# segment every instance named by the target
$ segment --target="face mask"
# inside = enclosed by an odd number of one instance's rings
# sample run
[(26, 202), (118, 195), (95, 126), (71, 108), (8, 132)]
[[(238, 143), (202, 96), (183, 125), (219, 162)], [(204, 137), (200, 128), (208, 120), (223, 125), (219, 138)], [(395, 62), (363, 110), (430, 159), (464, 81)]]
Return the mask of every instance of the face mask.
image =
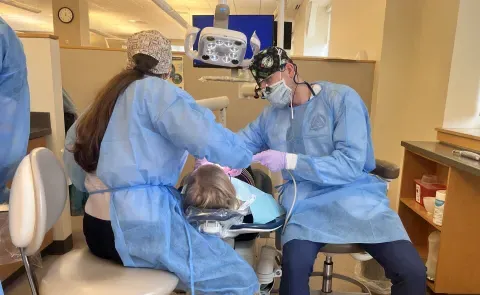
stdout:
[(270, 102), (273, 107), (278, 108), (284, 108), (291, 104), (292, 96), (292, 89), (287, 86), (284, 79), (282, 79), (282, 80), (270, 86), (268, 86), (269, 90), (267, 94), (264, 89), (264, 95), (269, 102)]

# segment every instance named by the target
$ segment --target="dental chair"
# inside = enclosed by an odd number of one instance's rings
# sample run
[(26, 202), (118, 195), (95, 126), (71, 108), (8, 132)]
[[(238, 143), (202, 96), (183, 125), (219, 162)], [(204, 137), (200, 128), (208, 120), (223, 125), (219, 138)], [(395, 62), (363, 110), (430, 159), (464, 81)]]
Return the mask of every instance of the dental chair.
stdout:
[[(282, 276), (281, 263), (281, 229), (285, 220), (285, 216), (282, 216), (266, 224), (248, 224), (242, 223), (231, 226), (228, 230), (229, 234), (233, 237), (239, 234), (250, 233), (267, 233), (276, 231), (275, 240), (275, 247), (269, 246), (263, 246), (259, 256), (254, 264), (255, 257), (251, 257), (251, 251), (254, 250), (254, 241), (250, 243), (232, 243), (232, 239), (226, 239), (242, 257), (254, 267), (259, 281), (261, 285), (261, 295), (276, 294), (279, 290), (273, 290), (274, 280)], [(349, 254), (357, 260), (362, 261), (366, 261), (373, 258), (357, 244), (326, 244), (319, 252), (325, 255), (324, 267), (322, 272), (316, 272), (312, 273), (311, 277), (323, 277), (322, 289), (317, 291), (311, 291), (311, 294), (352, 295), (371, 295), (370, 289), (356, 279), (343, 275), (337, 274), (333, 272), (333, 259), (334, 255), (343, 254)], [(386, 161), (376, 160), (376, 168), (372, 174), (388, 182), (398, 178), (401, 170), (395, 165)], [(208, 229), (203, 231), (213, 234), (220, 231), (222, 219), (214, 214), (205, 213), (198, 215), (196, 221), (208, 224)], [(265, 174), (258, 170), (254, 170), (256, 186), (266, 192), (272, 194), (272, 186), (270, 178)], [(348, 282), (360, 288), (361, 292), (333, 292), (333, 278)]]
[(9, 216), (10, 231), (12, 243), (19, 248), (27, 275), (29, 284), (33, 295), (65, 295), (111, 295), (164, 295), (171, 294), (177, 285), (179, 279), (174, 275), (164, 271), (144, 269), (127, 268), (96, 257), (85, 248), (74, 250), (58, 258), (48, 269), (42, 280), (38, 283), (29, 262), (28, 256), (37, 252), (42, 244), (45, 235), (54, 225), (64, 210), (67, 196), (67, 183), (63, 168), (52, 152), (45, 148), (37, 148), (24, 158), (16, 171), (11, 188)]

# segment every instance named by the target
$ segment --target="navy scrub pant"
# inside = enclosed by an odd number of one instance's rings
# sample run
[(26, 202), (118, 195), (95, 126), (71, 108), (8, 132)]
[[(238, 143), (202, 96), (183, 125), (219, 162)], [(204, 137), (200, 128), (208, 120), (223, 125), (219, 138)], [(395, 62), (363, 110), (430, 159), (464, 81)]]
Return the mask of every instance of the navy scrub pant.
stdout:
[[(363, 249), (379, 262), (385, 270), (386, 275), (392, 282), (391, 295), (426, 295), (426, 269), (418, 253), (410, 241), (395, 241), (393, 242), (374, 244), (362, 244)], [(280, 290), (280, 295), (310, 295), (309, 280), (318, 252), (325, 244), (301, 240), (293, 240), (284, 245), (283, 250), (283, 259), (282, 274)]]

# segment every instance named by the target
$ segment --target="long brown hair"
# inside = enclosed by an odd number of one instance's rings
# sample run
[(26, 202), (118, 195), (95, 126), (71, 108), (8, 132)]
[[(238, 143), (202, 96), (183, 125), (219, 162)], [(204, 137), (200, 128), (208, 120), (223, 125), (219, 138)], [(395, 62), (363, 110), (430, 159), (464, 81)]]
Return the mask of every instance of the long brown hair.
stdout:
[(154, 68), (159, 62), (152, 57), (144, 54), (138, 54), (133, 57), (136, 65), (135, 69), (129, 70), (125, 70), (113, 77), (98, 93), (93, 103), (81, 117), (76, 127), (76, 141), (71, 152), (74, 154), (74, 159), (86, 172), (91, 173), (96, 171), (100, 153), (100, 147), (116, 102), (118, 98), (132, 82), (143, 79), (147, 75), (156, 76), (160, 78), (165, 78), (165, 75), (159, 75), (151, 74), (150, 70)]

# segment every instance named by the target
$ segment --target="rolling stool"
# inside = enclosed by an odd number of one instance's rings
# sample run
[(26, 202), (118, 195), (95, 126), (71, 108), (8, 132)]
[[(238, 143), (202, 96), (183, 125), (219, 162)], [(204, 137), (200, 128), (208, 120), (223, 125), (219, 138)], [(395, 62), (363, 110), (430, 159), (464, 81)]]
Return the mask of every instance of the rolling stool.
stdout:
[(54, 225), (64, 210), (67, 197), (67, 184), (65, 174), (61, 165), (52, 152), (45, 148), (36, 148), (22, 160), (15, 174), (12, 185), (10, 197), (9, 220), (12, 243), (20, 249), (32, 294), (53, 295), (67, 294), (72, 295), (108, 295), (112, 294), (121, 295), (166, 295), (173, 292), (178, 282), (178, 278), (169, 272), (147, 269), (127, 268), (96, 257), (90, 253), (88, 249), (74, 250), (58, 258), (49, 268), (39, 285), (30, 266), (28, 256), (37, 252), (41, 246), (45, 235)]
[[(318, 291), (310, 291), (312, 295), (322, 294), (341, 295), (371, 295), (370, 289), (356, 279), (343, 275), (337, 274), (333, 272), (333, 254), (352, 254), (352, 256), (360, 257), (363, 256), (362, 260), (373, 259), (357, 244), (326, 244), (319, 252), (323, 253), (326, 257), (324, 263), (323, 272), (313, 272), (311, 276), (319, 276), (323, 277), (322, 290)], [(399, 167), (392, 163), (376, 159), (376, 169), (370, 173), (387, 182), (387, 187), (389, 182), (399, 177), (400, 171)], [(352, 283), (354, 285), (359, 286), (362, 292), (332, 292), (333, 278), (335, 278)], [(276, 248), (281, 250), (281, 231), (276, 231)]]
[[(313, 272), (311, 276), (319, 276), (323, 277), (322, 285), (322, 289), (319, 291), (310, 291), (312, 295), (321, 294), (344, 295), (342, 294), (357, 295), (371, 295), (370, 289), (363, 284), (359, 281), (344, 275), (333, 273), (333, 255), (338, 254), (345, 254), (364, 253), (364, 251), (359, 245), (355, 244), (326, 244), (319, 252), (323, 253), (326, 257), (324, 263), (323, 272)], [(354, 285), (359, 286), (362, 292), (333, 292), (332, 289), (333, 282), (333, 278), (335, 278), (352, 283)]]

